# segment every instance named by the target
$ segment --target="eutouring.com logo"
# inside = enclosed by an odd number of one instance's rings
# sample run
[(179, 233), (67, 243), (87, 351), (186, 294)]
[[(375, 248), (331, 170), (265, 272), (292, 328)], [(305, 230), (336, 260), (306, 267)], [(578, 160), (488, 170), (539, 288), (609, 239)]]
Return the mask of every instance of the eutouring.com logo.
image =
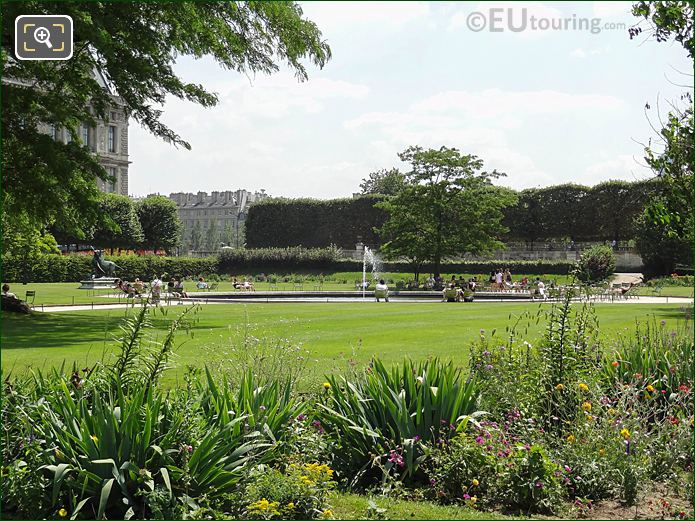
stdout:
[(565, 17), (539, 16), (529, 12), (527, 8), (491, 8), (487, 10), (471, 12), (466, 19), (466, 25), (469, 30), (476, 32), (486, 31), (493, 32), (514, 32), (518, 33), (528, 31), (586, 31), (592, 34), (598, 34), (606, 30), (623, 30), (627, 28), (626, 24), (621, 22), (605, 22), (600, 18), (579, 17), (575, 14)]

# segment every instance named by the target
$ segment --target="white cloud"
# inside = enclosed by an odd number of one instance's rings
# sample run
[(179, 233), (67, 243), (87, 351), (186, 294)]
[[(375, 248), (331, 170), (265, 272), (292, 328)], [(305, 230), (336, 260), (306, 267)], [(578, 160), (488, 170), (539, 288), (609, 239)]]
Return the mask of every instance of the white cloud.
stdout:
[(317, 24), (324, 34), (330, 36), (330, 32), (335, 30), (352, 31), (362, 26), (378, 24), (381, 29), (398, 27), (413, 21), (421, 21), (430, 15), (430, 5), (426, 2), (390, 2), (384, 1), (362, 2), (342, 1), (338, 2), (328, 1), (326, 2), (307, 2), (302, 4), (302, 8), (306, 16)]
[(591, 49), (577, 48), (570, 52), (570, 56), (577, 58), (583, 59), (589, 56), (595, 56), (607, 54), (609, 53), (611, 49), (609, 45), (601, 48), (595, 48)]
[(587, 184), (594, 184), (608, 180), (619, 179), (627, 179), (634, 180), (643, 179), (651, 173), (650, 169), (637, 158), (631, 155), (623, 154), (607, 160), (597, 162), (590, 165), (585, 169), (583, 182)]
[(632, 7), (632, 2), (614, 1), (595, 1), (593, 4), (593, 12), (595, 16), (603, 18), (627, 18), (632, 17), (631, 11)]

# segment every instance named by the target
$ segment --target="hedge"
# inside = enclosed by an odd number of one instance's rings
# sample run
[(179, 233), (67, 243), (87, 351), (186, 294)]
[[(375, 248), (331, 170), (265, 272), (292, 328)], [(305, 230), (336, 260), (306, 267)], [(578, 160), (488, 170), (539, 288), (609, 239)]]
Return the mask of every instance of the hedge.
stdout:
[[(122, 268), (117, 271), (117, 276), (131, 281), (138, 277), (144, 280), (150, 280), (156, 275), (192, 278), (214, 274), (227, 275), (238, 273), (266, 273), (319, 272), (327, 274), (333, 272), (362, 272), (362, 260), (340, 259), (340, 251), (334, 248), (314, 249), (309, 250), (297, 248), (275, 249), (239, 250), (223, 251), (219, 257), (196, 258), (147, 256), (126, 256), (110, 257)], [(91, 276), (91, 255), (53, 255), (25, 258), (6, 255), (2, 259), (2, 280), (12, 282), (77, 282)], [(569, 262), (542, 260), (534, 261), (487, 260), (483, 261), (465, 261), (442, 264), (442, 273), (474, 273), (485, 274), (500, 267), (508, 267), (514, 273), (539, 274), (568, 274), (574, 264)], [(384, 262), (383, 272), (412, 272), (411, 266), (404, 262)], [(427, 274), (429, 269), (426, 265), (420, 273)]]
[[(21, 282), (78, 282), (90, 277), (92, 255), (51, 255), (26, 258), (19, 256), (4, 255), (2, 259), (2, 277), (4, 281)], [(117, 270), (117, 276), (129, 280), (133, 280), (138, 277), (144, 280), (151, 280), (156, 275), (165, 275), (179, 277), (196, 277), (203, 274), (215, 273), (217, 268), (217, 257), (200, 258), (147, 256), (128, 255), (124, 256), (110, 257), (121, 269)]]
[(303, 199), (270, 199), (251, 206), (245, 224), (247, 248), (286, 247), (302, 246), (306, 248), (324, 247), (335, 245), (341, 248), (353, 250), (359, 239), (370, 246), (378, 246), (382, 243), (374, 230), (385, 222), (387, 215), (385, 211), (373, 205), (382, 200), (384, 196), (365, 196), (357, 198), (325, 200)]
[[(610, 181), (591, 187), (569, 184), (520, 191), (518, 205), (504, 209), (504, 224), (510, 229), (504, 240), (509, 241), (523, 240), (529, 242), (571, 238), (576, 241), (630, 240), (635, 236), (634, 220), (643, 210), (644, 205), (656, 187), (655, 181), (628, 182), (624, 181)], [(382, 241), (373, 228), (380, 228), (388, 217), (386, 211), (374, 207), (384, 196), (363, 196), (351, 199), (318, 200), (308, 199), (270, 199), (251, 206), (246, 223), (247, 246), (251, 248), (300, 246), (309, 247), (325, 247), (332, 244), (351, 251), (359, 240), (371, 247), (379, 247)]]

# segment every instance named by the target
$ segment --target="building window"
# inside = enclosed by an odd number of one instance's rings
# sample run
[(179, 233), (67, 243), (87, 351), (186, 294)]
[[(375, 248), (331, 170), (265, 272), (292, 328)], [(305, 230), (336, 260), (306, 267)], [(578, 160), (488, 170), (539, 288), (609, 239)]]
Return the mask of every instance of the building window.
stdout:
[(109, 121), (112, 122), (117, 121), (117, 113), (113, 111), (111, 111)]
[(109, 181), (106, 181), (106, 191), (110, 193), (116, 193), (117, 181), (118, 181), (117, 176), (117, 169), (114, 167), (107, 167), (107, 172), (113, 179)]
[(89, 137), (90, 137), (89, 127), (85, 122), (82, 126), (81, 132), (82, 142), (85, 146), (90, 146), (90, 141)]
[(111, 124), (108, 128), (108, 151), (111, 152), (116, 152), (116, 127), (112, 125)]

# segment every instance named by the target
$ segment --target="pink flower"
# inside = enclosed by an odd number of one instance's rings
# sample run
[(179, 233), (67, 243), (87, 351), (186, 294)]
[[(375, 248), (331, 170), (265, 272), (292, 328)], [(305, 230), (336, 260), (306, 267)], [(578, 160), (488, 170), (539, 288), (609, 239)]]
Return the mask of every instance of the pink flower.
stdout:
[(402, 455), (398, 453), (394, 450), (391, 450), (389, 456), (388, 461), (392, 463), (394, 463), (400, 467), (404, 467), (405, 465), (405, 461)]

